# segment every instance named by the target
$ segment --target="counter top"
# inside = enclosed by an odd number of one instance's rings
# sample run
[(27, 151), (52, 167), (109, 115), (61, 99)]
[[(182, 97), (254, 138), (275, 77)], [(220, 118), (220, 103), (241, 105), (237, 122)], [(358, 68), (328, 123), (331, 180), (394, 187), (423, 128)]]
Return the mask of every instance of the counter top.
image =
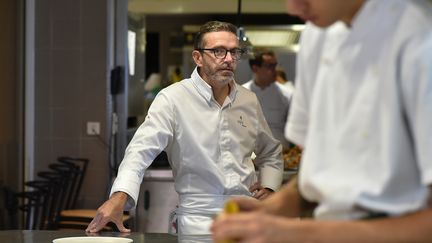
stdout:
[[(66, 237), (73, 237), (86, 236), (86, 232), (77, 230), (73, 231), (56, 231), (34, 230), (27, 230), (23, 231), (19, 230), (6, 230), (4, 231), (0, 231), (0, 242), (27, 243), (51, 243), (54, 239)], [(121, 237), (125, 237), (133, 239), (133, 243), (177, 243), (177, 237), (169, 234), (161, 233), (145, 233), (133, 232), (129, 234), (125, 234), (114, 232), (102, 232), (102, 233), (90, 235), (88, 236), (100, 236)]]

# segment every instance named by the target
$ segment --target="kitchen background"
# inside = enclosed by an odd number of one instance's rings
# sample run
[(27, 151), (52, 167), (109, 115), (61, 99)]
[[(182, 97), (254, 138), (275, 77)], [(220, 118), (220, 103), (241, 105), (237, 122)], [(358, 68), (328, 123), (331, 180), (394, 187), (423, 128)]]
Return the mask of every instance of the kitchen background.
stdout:
[[(109, 186), (127, 143), (138, 125), (144, 118), (146, 110), (157, 87), (146, 86), (152, 73), (160, 73), (162, 88), (172, 82), (174, 70), (178, 67), (183, 77), (188, 77), (193, 67), (191, 57), (191, 36), (198, 26), (209, 20), (222, 20), (243, 26), (252, 44), (272, 47), (276, 51), (281, 65), (288, 74), (289, 79), (293, 79), (295, 74), (295, 53), (302, 22), (297, 19), (285, 14), (285, 0), (244, 0), (241, 5), (242, 15), (238, 14), (238, 1), (234, 0), (128, 0), (1, 0), (0, 5), (0, 68), (2, 75), (0, 85), (0, 185), (16, 191), (23, 190), (23, 182), (34, 178), (37, 172), (45, 169), (61, 155), (88, 158), (90, 163), (78, 201), (78, 206), (84, 208), (97, 208), (107, 197)], [(242, 83), (250, 79), (251, 74), (246, 60), (241, 60), (237, 74), (237, 82)], [(281, 40), (273, 44), (270, 40)]]

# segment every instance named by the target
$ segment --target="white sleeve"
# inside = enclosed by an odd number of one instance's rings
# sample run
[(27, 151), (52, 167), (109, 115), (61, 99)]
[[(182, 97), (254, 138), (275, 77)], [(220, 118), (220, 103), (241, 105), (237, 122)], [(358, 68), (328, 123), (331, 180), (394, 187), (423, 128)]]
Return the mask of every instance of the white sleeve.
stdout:
[(322, 30), (310, 24), (307, 24), (301, 35), (300, 44), (300, 50), (297, 55), (296, 76), (295, 87), (287, 122), (285, 128), (285, 137), (292, 142), (298, 145), (304, 146), (306, 137), (309, 117), (309, 105), (315, 80), (317, 75), (322, 46), (323, 38), (319, 38), (322, 36)]
[(425, 33), (419, 38), (414, 39), (405, 50), (400, 70), (402, 70), (401, 83), (404, 110), (407, 116), (409, 127), (413, 141), (415, 154), (421, 173), (421, 180), (424, 185), (432, 185), (432, 95), (432, 33)]
[(162, 90), (154, 100), (150, 107), (144, 123), (139, 127), (126, 149), (124, 157), (119, 168), (118, 175), (113, 184), (110, 195), (118, 191), (122, 191), (128, 194), (129, 198), (125, 207), (125, 211), (135, 207), (139, 196), (140, 186), (144, 176), (145, 171), (150, 165), (158, 154), (166, 148), (173, 138), (174, 124), (174, 115), (172, 107), (166, 94)]
[(339, 46), (348, 35), (350, 31), (343, 22), (339, 21), (325, 29), (320, 28), (308, 23), (302, 33), (300, 41), (300, 50), (297, 57), (295, 89), (288, 119), (285, 129), (285, 137), (292, 142), (298, 145), (305, 146), (307, 131), (309, 120), (309, 110), (313, 95), (315, 83), (319, 74), (319, 69), (323, 53), (333, 50)]
[(260, 178), (261, 186), (271, 189), (275, 191), (279, 189), (281, 185), (283, 177), (283, 169), (282, 146), (279, 141), (274, 138), (270, 129), (266, 121), (260, 105), (257, 99), (256, 101), (257, 117), (258, 132), (257, 143), (254, 151), (256, 155), (255, 163), (258, 168), (260, 172)]

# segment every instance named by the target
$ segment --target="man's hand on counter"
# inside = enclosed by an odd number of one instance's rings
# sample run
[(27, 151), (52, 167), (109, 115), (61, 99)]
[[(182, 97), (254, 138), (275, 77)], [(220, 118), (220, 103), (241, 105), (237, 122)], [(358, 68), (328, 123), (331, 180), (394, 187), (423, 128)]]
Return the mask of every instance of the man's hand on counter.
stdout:
[(274, 192), (273, 190), (269, 188), (265, 188), (262, 186), (257, 182), (249, 188), (250, 192), (252, 192), (252, 196), (255, 198), (259, 200), (263, 200), (269, 196), (270, 194)]
[(127, 193), (121, 192), (116, 192), (103, 204), (98, 208), (95, 218), (91, 221), (86, 230), (86, 232), (91, 233), (95, 233), (101, 230), (107, 223), (112, 222), (116, 225), (120, 232), (125, 233), (129, 233), (130, 229), (125, 228), (123, 224), (123, 210), (128, 197)]

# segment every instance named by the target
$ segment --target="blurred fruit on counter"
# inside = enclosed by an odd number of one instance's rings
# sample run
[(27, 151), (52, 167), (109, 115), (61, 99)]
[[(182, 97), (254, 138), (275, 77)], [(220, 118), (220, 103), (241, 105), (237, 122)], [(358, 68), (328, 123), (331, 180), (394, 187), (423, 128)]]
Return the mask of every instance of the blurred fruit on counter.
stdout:
[(285, 170), (298, 170), (300, 164), (302, 153), (302, 149), (298, 146), (294, 146), (294, 147), (287, 149), (283, 151), (284, 167)]

